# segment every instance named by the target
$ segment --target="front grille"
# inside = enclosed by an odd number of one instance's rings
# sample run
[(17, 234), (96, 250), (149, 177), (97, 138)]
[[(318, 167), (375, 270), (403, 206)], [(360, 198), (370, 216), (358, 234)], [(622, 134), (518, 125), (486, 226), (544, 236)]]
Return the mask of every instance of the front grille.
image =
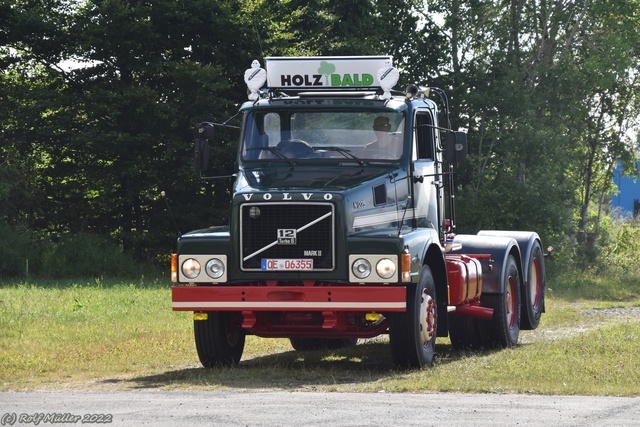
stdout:
[[(334, 269), (334, 219), (335, 215), (333, 205), (329, 203), (293, 203), (245, 203), (240, 208), (240, 222), (242, 269), (246, 271), (263, 270), (267, 260), (279, 260), (283, 262), (287, 260), (312, 260), (313, 271)], [(287, 269), (296, 270), (295, 266)]]

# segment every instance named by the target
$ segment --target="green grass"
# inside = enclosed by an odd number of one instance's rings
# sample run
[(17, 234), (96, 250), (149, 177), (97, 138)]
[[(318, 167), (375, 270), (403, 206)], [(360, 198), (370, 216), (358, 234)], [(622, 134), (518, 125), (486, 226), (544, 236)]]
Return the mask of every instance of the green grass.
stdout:
[(155, 388), (160, 389), (259, 389), (371, 392), (417, 392), (438, 391), (639, 396), (640, 390), (640, 317), (613, 315), (602, 309), (614, 307), (640, 307), (640, 293), (636, 283), (618, 284), (624, 289), (602, 292), (598, 279), (582, 285), (583, 293), (574, 288), (570, 280), (549, 285), (546, 313), (537, 331), (521, 331), (521, 344), (515, 348), (499, 351), (459, 352), (452, 349), (447, 339), (438, 339), (436, 360), (434, 368), (414, 371), (397, 370), (392, 363), (386, 337), (367, 341), (355, 347), (334, 351), (294, 352), (287, 340), (248, 337), (242, 363), (238, 367), (207, 370), (200, 367), (193, 342), (191, 313), (170, 311), (170, 284), (165, 282), (105, 282), (99, 281), (25, 284), (5, 284), (0, 286), (0, 390), (82, 390)]

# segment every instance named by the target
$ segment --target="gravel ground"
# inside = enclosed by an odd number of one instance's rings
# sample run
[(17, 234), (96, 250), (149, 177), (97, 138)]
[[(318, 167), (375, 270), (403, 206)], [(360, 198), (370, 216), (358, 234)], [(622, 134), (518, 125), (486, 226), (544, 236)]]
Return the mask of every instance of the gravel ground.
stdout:
[(640, 398), (584, 396), (557, 396), (436, 393), (376, 393), (372, 394), (303, 392), (191, 392), (183, 391), (165, 392), (144, 390), (128, 392), (84, 393), (72, 392), (0, 393), (0, 425), (44, 425), (55, 416), (67, 421), (64, 425), (72, 425), (99, 420), (103, 423), (119, 426), (139, 426), (143, 425), (164, 426), (186, 425), (191, 426), (250, 426), (254, 427), (291, 426), (408, 426), (412, 425), (437, 426), (488, 426), (492, 427), (533, 426), (578, 427), (582, 426), (615, 427), (637, 426), (640, 419)]

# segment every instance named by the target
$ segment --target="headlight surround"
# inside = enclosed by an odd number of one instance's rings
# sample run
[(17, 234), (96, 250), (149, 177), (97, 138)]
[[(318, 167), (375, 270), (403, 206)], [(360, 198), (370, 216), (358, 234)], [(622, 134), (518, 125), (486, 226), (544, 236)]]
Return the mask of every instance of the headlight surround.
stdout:
[(396, 263), (394, 263), (391, 259), (387, 258), (382, 258), (376, 265), (376, 271), (379, 276), (384, 279), (390, 279), (395, 273), (397, 269)]
[(209, 283), (222, 284), (227, 282), (227, 255), (223, 254), (185, 254), (177, 256), (178, 260), (177, 263), (178, 283), (200, 283), (198, 284)]
[(387, 284), (397, 283), (399, 279), (400, 268), (398, 255), (388, 254), (352, 254), (348, 256), (350, 269), (349, 274), (349, 279), (351, 283), (355, 283), (364, 284), (368, 283)]
[(218, 279), (224, 275), (225, 271), (225, 263), (221, 260), (217, 258), (212, 258), (207, 262), (205, 267), (205, 271), (210, 278), (214, 279)]
[(200, 275), (201, 269), (201, 264), (196, 259), (192, 258), (187, 258), (182, 264), (181, 268), (184, 276), (189, 279), (194, 279)]
[(372, 270), (371, 265), (369, 261), (363, 258), (359, 258), (353, 262), (352, 267), (352, 271), (353, 275), (359, 279), (365, 279), (370, 276)]

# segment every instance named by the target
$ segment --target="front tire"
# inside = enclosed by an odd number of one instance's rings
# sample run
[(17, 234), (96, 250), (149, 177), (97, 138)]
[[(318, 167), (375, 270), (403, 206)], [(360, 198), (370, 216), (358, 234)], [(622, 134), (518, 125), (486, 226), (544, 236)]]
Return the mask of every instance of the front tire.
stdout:
[(194, 320), (194, 332), (196, 348), (200, 361), (205, 368), (211, 368), (217, 366), (230, 366), (237, 365), (240, 360), (244, 349), (245, 339), (245, 332), (241, 327), (241, 317), (238, 313), (228, 312), (209, 312), (207, 320)]
[(436, 341), (437, 321), (437, 303), (434, 279), (430, 267), (425, 265), (421, 270), (419, 283), (407, 285), (407, 310), (403, 313), (393, 313), (390, 317), (390, 343), (393, 360), (396, 365), (409, 368), (420, 368), (433, 365)]

